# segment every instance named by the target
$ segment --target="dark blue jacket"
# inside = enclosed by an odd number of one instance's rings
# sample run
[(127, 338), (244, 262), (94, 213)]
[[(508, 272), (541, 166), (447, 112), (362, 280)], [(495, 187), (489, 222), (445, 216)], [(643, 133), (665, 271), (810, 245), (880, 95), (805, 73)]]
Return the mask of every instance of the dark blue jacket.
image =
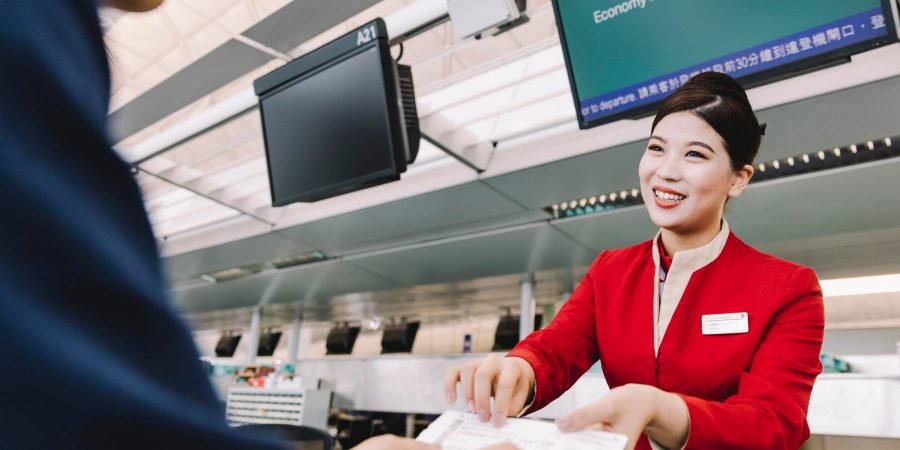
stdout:
[(271, 442), (243, 437), (226, 426), (222, 409), (209, 384), (188, 331), (170, 309), (160, 267), (158, 250), (145, 214), (139, 189), (128, 168), (112, 150), (105, 131), (110, 81), (95, 0), (0, 0), (0, 239), (0, 430), (0, 449), (171, 449), (273, 449)]

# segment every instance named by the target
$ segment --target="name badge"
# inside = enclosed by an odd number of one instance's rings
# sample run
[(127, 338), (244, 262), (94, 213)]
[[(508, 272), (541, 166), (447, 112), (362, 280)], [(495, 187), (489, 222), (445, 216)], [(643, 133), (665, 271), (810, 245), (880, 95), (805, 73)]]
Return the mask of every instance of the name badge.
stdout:
[(749, 331), (748, 316), (747, 312), (740, 312), (736, 313), (718, 314), (702, 315), (702, 335), (713, 335), (747, 333)]

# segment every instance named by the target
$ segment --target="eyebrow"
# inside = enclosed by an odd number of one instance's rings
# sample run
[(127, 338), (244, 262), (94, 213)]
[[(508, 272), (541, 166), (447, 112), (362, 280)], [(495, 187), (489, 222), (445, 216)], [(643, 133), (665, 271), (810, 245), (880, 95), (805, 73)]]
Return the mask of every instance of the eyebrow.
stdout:
[[(699, 141), (692, 141), (688, 143), (688, 146), (699, 146), (707, 149), (713, 153), (717, 152), (709, 145), (703, 142)], [(660, 141), (665, 144), (667, 140), (657, 135), (651, 135), (649, 139), (655, 139)]]
[(712, 147), (705, 143), (698, 141), (692, 141), (688, 143), (688, 146), (699, 146), (707, 149), (713, 153), (716, 153), (714, 149)]

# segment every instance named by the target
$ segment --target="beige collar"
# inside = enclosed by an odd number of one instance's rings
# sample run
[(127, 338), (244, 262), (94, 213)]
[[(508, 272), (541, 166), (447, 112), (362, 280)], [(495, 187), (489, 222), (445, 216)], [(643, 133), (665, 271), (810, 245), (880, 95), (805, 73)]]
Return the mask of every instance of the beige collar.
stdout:
[[(674, 255), (669, 272), (677, 271), (694, 272), (714, 261), (719, 256), (725, 245), (730, 232), (730, 228), (726, 220), (723, 219), (720, 231), (710, 242), (700, 247), (695, 248), (678, 252)], [(660, 261), (659, 248), (659, 240), (661, 236), (661, 229), (654, 238), (652, 247), (653, 255), (653, 260), (658, 270)]]
[(693, 273), (715, 260), (722, 252), (730, 234), (730, 228), (727, 222), (723, 218), (720, 232), (708, 243), (700, 247), (678, 252), (674, 255), (671, 266), (665, 276), (665, 286), (660, 296), (660, 284), (656, 279), (661, 272), (659, 249), (659, 242), (661, 231), (653, 238), (652, 252), (653, 260), (656, 270), (654, 274), (654, 295), (653, 299), (655, 324), (654, 331), (655, 350), (658, 352), (661, 341)]

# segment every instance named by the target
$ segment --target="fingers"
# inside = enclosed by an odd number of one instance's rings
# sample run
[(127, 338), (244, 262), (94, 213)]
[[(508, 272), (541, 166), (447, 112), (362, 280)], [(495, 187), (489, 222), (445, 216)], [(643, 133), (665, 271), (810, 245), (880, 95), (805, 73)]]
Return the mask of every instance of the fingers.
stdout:
[[(516, 414), (521, 410), (528, 396), (534, 374), (528, 366), (526, 371), (520, 364), (528, 364), (515, 358), (508, 358), (498, 355), (492, 355), (482, 360), (469, 362), (458, 368), (449, 369), (444, 378), (444, 388), (447, 401), (452, 404), (457, 401), (456, 383), (459, 383), (459, 394), (473, 412), (483, 421), (493, 420), (495, 426), (502, 426), (507, 416)], [(493, 396), (494, 402), (493, 409), (490, 402)]]
[(402, 438), (392, 435), (382, 435), (365, 440), (351, 450), (440, 450), (439, 445), (420, 442), (410, 439)]
[(567, 432), (579, 431), (591, 425), (599, 423), (614, 423), (617, 419), (617, 411), (613, 402), (608, 397), (604, 397), (581, 408), (577, 409), (571, 413), (557, 420), (556, 423), (560, 431)]
[(518, 395), (521, 376), (521, 372), (518, 367), (513, 361), (507, 359), (502, 362), (496, 384), (496, 388), (494, 394), (494, 403), (491, 418), (492, 424), (498, 427), (503, 425), (507, 416), (517, 413), (524, 404), (524, 398), (521, 399), (522, 404), (518, 405), (514, 404), (513, 400), (524, 396)]
[(500, 369), (500, 357), (496, 355), (491, 355), (483, 360), (474, 374), (474, 396), (475, 410), (482, 422), (487, 422), (491, 417), (491, 407), (490, 400), (493, 393), (495, 381), (499, 375)]
[(445, 396), (448, 404), (452, 404), (456, 402), (457, 397), (456, 386), (457, 383), (460, 379), (460, 369), (456, 367), (449, 369), (445, 376), (444, 382), (444, 386)]
[(473, 361), (464, 364), (460, 370), (460, 393), (471, 411), (476, 411), (474, 400), (474, 381), (475, 373), (481, 361)]
[(493, 445), (485, 448), (481, 450), (519, 450), (519, 448), (514, 445), (510, 443), (502, 443), (500, 444)]

